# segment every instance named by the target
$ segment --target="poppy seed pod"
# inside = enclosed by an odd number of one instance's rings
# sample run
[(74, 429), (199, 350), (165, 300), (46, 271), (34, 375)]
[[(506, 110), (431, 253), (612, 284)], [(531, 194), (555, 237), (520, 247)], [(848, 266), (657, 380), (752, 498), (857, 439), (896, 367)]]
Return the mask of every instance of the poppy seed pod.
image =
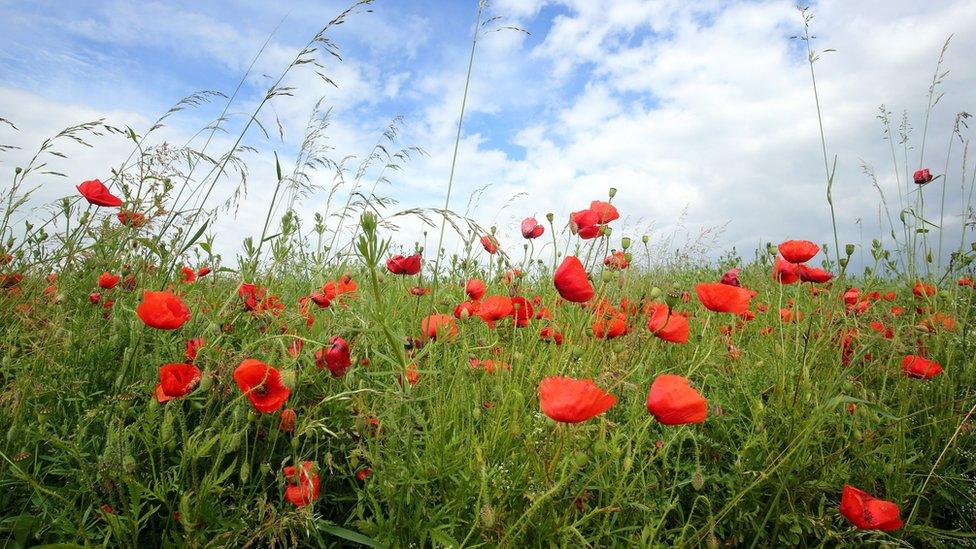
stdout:
[(845, 251), (847, 256), (852, 256), (855, 251), (855, 245), (849, 243), (845, 245)]
[(630, 238), (625, 236), (621, 238), (621, 246), (623, 250), (626, 250), (630, 247), (631, 243), (631, 239)]

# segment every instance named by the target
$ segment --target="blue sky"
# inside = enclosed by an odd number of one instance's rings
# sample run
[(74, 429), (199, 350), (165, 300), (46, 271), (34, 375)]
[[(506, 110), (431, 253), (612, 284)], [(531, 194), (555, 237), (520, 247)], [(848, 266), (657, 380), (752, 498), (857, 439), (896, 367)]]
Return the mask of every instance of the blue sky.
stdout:
[[(791, 2), (660, 1), (497, 0), (487, 12), (530, 32), (503, 31), (482, 35), (476, 58), (455, 191), (458, 211), (475, 189), (491, 185), (475, 214), (481, 224), (498, 224), (503, 243), (521, 252), (516, 223), (523, 217), (554, 212), (560, 219), (616, 186), (624, 217), (621, 234), (650, 232), (663, 248), (690, 245), (704, 232), (709, 256), (735, 245), (747, 257), (759, 241), (799, 238), (826, 241), (830, 233), (809, 70), (793, 36), (800, 31), (800, 17)], [(143, 129), (178, 99), (198, 89), (231, 91), (277, 23), (284, 20), (247, 82), (235, 111), (246, 112), (268, 87), (263, 74), (279, 74), (306, 40), (348, 4), (328, 1), (268, 2), (20, 2), (0, 1), (0, 114), (23, 128), (14, 139), (28, 150), (61, 127), (96, 116)], [(262, 121), (273, 127), (274, 114), (283, 124), (284, 140), (252, 133), (247, 140), (263, 153), (252, 161), (253, 201), (219, 228), (231, 251), (251, 217), (261, 217), (271, 150), (293, 158), (311, 107), (321, 96), (333, 111), (330, 141), (337, 157), (366, 154), (382, 129), (396, 114), (404, 117), (399, 143), (423, 147), (428, 153), (395, 175), (387, 193), (401, 201), (399, 207), (439, 207), (443, 201), (458, 109), (477, 3), (470, 1), (379, 1), (329, 35), (342, 49), (343, 63), (327, 62), (337, 90), (304, 72), (289, 81), (298, 87), (295, 97), (278, 100)], [(930, 131), (932, 162), (941, 174), (954, 113), (973, 108), (970, 90), (976, 88), (973, 28), (976, 6), (967, 1), (831, 1), (813, 3), (818, 47), (838, 49), (817, 63), (829, 148), (838, 155), (839, 220), (845, 242), (877, 234), (877, 196), (861, 170), (861, 160), (874, 166), (891, 197), (897, 185), (875, 117), (881, 102), (897, 113), (906, 108), (914, 127), (920, 128), (928, 85), (941, 45), (951, 32), (957, 33), (946, 61), (951, 70)], [(106, 174), (124, 149), (120, 143), (103, 143), (97, 152), (84, 151), (63, 168), (74, 181)], [(185, 138), (207, 123), (224, 105), (217, 103), (173, 117), (168, 139)], [(50, 200), (70, 193), (73, 181), (46, 185), (37, 199)], [(301, 207), (303, 217), (322, 208), (315, 195)], [(0, 160), (0, 172), (17, 163), (16, 154)], [(958, 211), (958, 198), (950, 192), (949, 203)]]

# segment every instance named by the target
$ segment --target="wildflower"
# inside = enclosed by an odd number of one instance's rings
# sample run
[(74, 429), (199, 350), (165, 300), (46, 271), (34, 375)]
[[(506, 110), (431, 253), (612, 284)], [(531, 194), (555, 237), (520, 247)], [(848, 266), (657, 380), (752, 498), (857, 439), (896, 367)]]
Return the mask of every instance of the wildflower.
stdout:
[(928, 183), (932, 181), (933, 177), (931, 174), (929, 169), (919, 169), (914, 172), (913, 176), (913, 180), (915, 184), (919, 185), (923, 185)]
[(545, 229), (543, 225), (539, 224), (534, 217), (528, 217), (523, 220), (521, 224), (521, 232), (524, 239), (533, 239), (537, 238), (543, 234)]
[(200, 268), (197, 272), (197, 276), (199, 277), (203, 277), (211, 273), (211, 269), (205, 266)]
[(844, 516), (859, 529), (889, 531), (899, 530), (903, 524), (900, 518), (900, 509), (895, 503), (875, 498), (863, 491), (846, 484), (843, 488), (839, 509)]
[(800, 280), (804, 282), (825, 283), (829, 281), (833, 278), (833, 274), (823, 269), (814, 267), (809, 267), (805, 265), (799, 265), (797, 270)]
[(470, 278), (466, 284), (465, 291), (469, 298), (474, 301), (480, 300), (486, 292), (486, 284), (480, 280), (475, 278)]
[(196, 279), (196, 272), (192, 268), (188, 266), (184, 266), (181, 270), (182, 283), (193, 283)]
[(276, 368), (269, 366), (258, 360), (248, 358), (241, 362), (233, 373), (233, 377), (239, 388), (247, 397), (257, 411), (263, 413), (270, 413), (279, 409), (290, 396), (290, 389), (282, 383), (280, 373)]
[(104, 289), (111, 289), (115, 288), (121, 279), (121, 277), (117, 275), (113, 275), (108, 272), (103, 272), (98, 278), (98, 286)]
[(416, 364), (412, 363), (405, 368), (404, 376), (409, 384), (412, 386), (416, 385), (419, 381), (419, 372)]
[(790, 263), (780, 256), (778, 254), (774, 261), (772, 279), (786, 285), (792, 284), (796, 282), (800, 279), (800, 274), (797, 265)]
[(647, 329), (657, 337), (666, 341), (673, 343), (688, 343), (688, 319), (680, 315), (674, 313), (663, 303), (652, 303), (650, 307), (650, 318), (647, 319)]
[(319, 492), (319, 475), (315, 472), (312, 461), (305, 461), (300, 467), (290, 466), (283, 467), (283, 472), (285, 476), (287, 484), (285, 494), (285, 498), (291, 503), (297, 507), (302, 507), (308, 505), (317, 499)]
[(716, 312), (726, 312), (738, 314), (745, 312), (749, 307), (749, 303), (752, 296), (748, 290), (718, 283), (701, 283), (694, 287), (699, 300), (707, 309)]
[(629, 266), (629, 262), (624, 251), (615, 251), (604, 259), (604, 265), (613, 270), (621, 270), (625, 269)]
[(86, 181), (76, 186), (79, 192), (90, 204), (107, 207), (118, 207), (122, 205), (122, 200), (116, 196), (112, 195), (108, 188), (98, 179)]
[(542, 380), (538, 388), (541, 409), (547, 416), (556, 421), (567, 423), (578, 423), (604, 413), (616, 403), (616, 397), (603, 391), (590, 380), (561, 377), (547, 377)]
[(514, 307), (512, 298), (501, 296), (490, 296), (482, 301), (478, 307), (476, 314), (491, 328), (495, 328), (495, 322), (514, 313)]
[(932, 286), (921, 281), (917, 281), (913, 288), (913, 294), (917, 297), (930, 297), (935, 295), (936, 289)]
[(586, 272), (582, 264), (576, 256), (567, 256), (561, 264), (554, 274), (554, 285), (562, 298), (568, 301), (579, 303), (584, 303), (593, 297), (594, 291), (588, 280)]
[(499, 244), (496, 238), (492, 235), (485, 235), (480, 238), (480, 241), (483, 247), (489, 254), (493, 255), (497, 253)]
[(186, 344), (185, 355), (187, 359), (191, 362), (195, 360), (199, 351), (204, 345), (204, 339), (200, 337), (194, 338), (188, 340)]
[(611, 339), (622, 335), (627, 332), (626, 315), (622, 313), (612, 313), (608, 319), (603, 315), (593, 322), (591, 327), (594, 336), (603, 339)]
[(411, 295), (418, 296), (428, 295), (432, 292), (431, 288), (422, 287), (414, 286), (410, 288), (409, 292)]
[(906, 355), (901, 364), (901, 369), (907, 376), (919, 378), (930, 379), (942, 372), (942, 368), (937, 362), (928, 360), (920, 356), (912, 355)]
[(316, 366), (321, 369), (327, 367), (334, 377), (342, 377), (351, 365), (350, 350), (349, 346), (346, 340), (339, 336), (333, 336), (330, 340), (330, 347), (318, 350), (315, 355)]
[(294, 433), (297, 420), (297, 415), (294, 409), (290, 408), (286, 408), (280, 412), (279, 419), (279, 431), (287, 433)]
[(720, 279), (720, 283), (723, 284), (738, 287), (742, 286), (741, 285), (739, 278), (740, 269), (736, 268), (732, 268), (725, 272)]
[(392, 274), (399, 275), (415, 275), (421, 271), (422, 257), (419, 252), (409, 256), (397, 255), (392, 257), (387, 260), (387, 268)]
[(785, 260), (794, 264), (800, 264), (810, 260), (819, 253), (820, 249), (817, 245), (812, 242), (805, 240), (789, 240), (782, 243), (778, 246), (778, 250)]
[(442, 314), (433, 314), (423, 319), (421, 327), (422, 336), (431, 339), (436, 339), (439, 335), (443, 338), (452, 339), (458, 334), (458, 328), (453, 319), (450, 315)]
[(147, 325), (157, 329), (168, 330), (177, 329), (191, 318), (190, 311), (181, 298), (169, 291), (145, 291), (141, 302), (136, 309), (137, 316)]
[(477, 301), (464, 301), (454, 308), (454, 316), (459, 319), (465, 319), (476, 315), (481, 304)]
[(708, 415), (707, 400), (690, 386), (687, 379), (677, 375), (665, 374), (657, 377), (652, 384), (647, 397), (647, 410), (661, 423), (665, 425), (677, 425), (703, 422)]
[(159, 382), (155, 387), (155, 399), (161, 403), (184, 396), (190, 393), (200, 380), (201, 372), (195, 365), (178, 363), (176, 364), (164, 364), (159, 371)]
[(564, 337), (562, 333), (558, 332), (551, 326), (546, 326), (540, 330), (539, 339), (545, 341), (552, 341), (558, 346), (562, 344)]
[(117, 215), (119, 222), (123, 225), (132, 228), (139, 228), (145, 225), (146, 219), (142, 213), (126, 210), (121, 210)]

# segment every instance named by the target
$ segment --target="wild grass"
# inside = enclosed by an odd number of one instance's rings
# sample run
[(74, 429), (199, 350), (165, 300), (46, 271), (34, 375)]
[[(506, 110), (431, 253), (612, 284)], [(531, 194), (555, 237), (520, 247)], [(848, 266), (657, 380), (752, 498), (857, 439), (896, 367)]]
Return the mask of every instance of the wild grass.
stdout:
[[(570, 234), (563, 216), (547, 215), (547, 234), (515, 254), (488, 255), (477, 240), (495, 231), (480, 224), (477, 191), (462, 214), (451, 210), (449, 179), (444, 208), (403, 207), (382, 192), (402, 166), (425, 150), (399, 143), (399, 119), (394, 119), (363, 158), (332, 158), (329, 108), (317, 103), (291, 168), (275, 157), (274, 195), (263, 218), (241, 221), (263, 228), (257, 241), (246, 239), (235, 262), (216, 254), (213, 220), (234, 210), (247, 191), (252, 132), (268, 135), (266, 106), (289, 98), (288, 72), (314, 69), (329, 84), (327, 63), (341, 58), (328, 32), (348, 18), (371, 9), (361, 1), (326, 25), (298, 54), (254, 110), (232, 125), (238, 93), (202, 92), (182, 100), (142, 134), (101, 121), (72, 126), (45, 142), (3, 188), (0, 245), (0, 536), (3, 546), (165, 546), (222, 547), (351, 545), (390, 546), (675, 546), (750, 547), (867, 545), (953, 547), (976, 546), (976, 367), (973, 356), (976, 292), (955, 280), (973, 276), (972, 196), (976, 175), (967, 165), (966, 113), (959, 113), (945, 154), (948, 175), (955, 139), (962, 143), (960, 247), (942, 262), (946, 177), (916, 188), (909, 172), (910, 131), (907, 112), (896, 130), (884, 105), (879, 114), (898, 191), (899, 225), (874, 169), (862, 163), (879, 194), (879, 227), (892, 240), (874, 239), (863, 274), (846, 272), (855, 247), (841, 247), (836, 233), (825, 264), (840, 276), (825, 285), (782, 285), (769, 277), (776, 246), (759, 246), (748, 263), (733, 250), (714, 262), (707, 259), (723, 227), (638, 236), (623, 229), (587, 241)], [(146, 214), (143, 227), (121, 225), (114, 209), (97, 208), (72, 195), (49, 206), (47, 217), (24, 211), (39, 176), (61, 177), (47, 166), (67, 142), (83, 145), (106, 133), (132, 141), (132, 153), (104, 180), (130, 210)], [(420, 338), (422, 319), (433, 312), (452, 314), (471, 276), (487, 281), (489, 295), (536, 297), (553, 315), (520, 328), (504, 321), (494, 328), (461, 314), (455, 338)], [(595, 303), (625, 300), (632, 304), (658, 300), (691, 315), (691, 337), (685, 346), (666, 343), (648, 332), (643, 312), (628, 313), (628, 333), (610, 341), (594, 335)], [(539, 380), (552, 374), (591, 379), (619, 400), (606, 414), (578, 424), (557, 424), (539, 410)], [(708, 400), (709, 416), (701, 425), (663, 426), (646, 411), (647, 387), (662, 372), (685, 375)], [(244, 358), (257, 358), (281, 370), (297, 420), (293, 429), (281, 429), (281, 413), (257, 413), (235, 384), (231, 373)], [(905, 524), (896, 532), (856, 531), (836, 509), (845, 483), (899, 504)], [(744, 285), (758, 292), (751, 321), (707, 310), (685, 293), (736, 266)], [(134, 314), (144, 289), (177, 291), (192, 311), (191, 321), (174, 331), (153, 330)], [(206, 341), (193, 362), (203, 374), (190, 394), (161, 404), (153, 396), (161, 364), (182, 362), (190, 338)], [(420, 222), (424, 269), (415, 278), (386, 273), (393, 236), (407, 217)], [(567, 254), (582, 258), (598, 296), (586, 308), (561, 301), (552, 285), (553, 270)], [(150, 139), (171, 115), (223, 99), (220, 115), (189, 142), (176, 146)], [(302, 508), (285, 501), (284, 466), (312, 461), (320, 479), (320, 497)], [(340, 378), (316, 366), (315, 351), (329, 347), (333, 335), (350, 342), (354, 366)], [(931, 381), (906, 377), (898, 367), (904, 355), (923, 353), (946, 369)], [(242, 283), (258, 283), (285, 305), (279, 310), (246, 310), (237, 291)], [(320, 310), (307, 297), (345, 274), (359, 287)], [(862, 315), (847, 311), (842, 296), (850, 287), (895, 297), (875, 300)], [(479, 36), (502, 28), (480, 3), (468, 72)], [(924, 216), (922, 192), (941, 192), (938, 226)], [(633, 255), (626, 270), (607, 269), (602, 259), (617, 249)], [(311, 223), (300, 218), (297, 206), (324, 194)], [(821, 124), (828, 202), (835, 182)], [(191, 283), (180, 280), (182, 266), (214, 269)], [(941, 56), (924, 118), (938, 105)], [(115, 289), (97, 288), (102, 271), (125, 277)], [(489, 358), (512, 366), (489, 372), (470, 363)], [(539, 336), (547, 325), (566, 336), (560, 346)], [(939, 231), (938, 261), (928, 249), (928, 230)], [(912, 293), (920, 279), (938, 288), (931, 296)], [(459, 237), (457, 249), (443, 249), (447, 226)], [(214, 189), (229, 184), (228, 200), (214, 206)], [(809, 13), (803, 19), (814, 80)], [(436, 247), (426, 249), (426, 229), (439, 230)], [(0, 118), (0, 126), (17, 136), (15, 122)], [(858, 334), (849, 347), (841, 342), (853, 330)], [(456, 136), (463, 133), (463, 102)]]

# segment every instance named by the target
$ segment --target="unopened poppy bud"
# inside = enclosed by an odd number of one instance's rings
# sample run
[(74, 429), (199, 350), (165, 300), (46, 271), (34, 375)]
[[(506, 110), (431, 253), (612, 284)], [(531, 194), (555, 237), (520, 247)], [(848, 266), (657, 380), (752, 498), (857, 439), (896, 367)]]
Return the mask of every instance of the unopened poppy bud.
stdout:
[(846, 268), (848, 264), (848, 258), (840, 258), (839, 263), (842, 268)]
[(649, 294), (652, 299), (656, 299), (660, 297), (662, 294), (662, 290), (656, 286), (651, 289)]
[(630, 246), (631, 244), (631, 240), (630, 238), (625, 236), (626, 237), (622, 237), (621, 242), (621, 246), (623, 250), (627, 250)]
[(496, 234), (497, 228), (496, 226), (491, 226), (490, 228), (490, 232), (492, 235)]
[(546, 214), (546, 219), (551, 223), (553, 222), (554, 218), (554, 214), (550, 212)]
[(611, 199), (614, 198), (617, 193), (617, 189), (612, 187), (609, 190), (609, 196)]
[(642, 236), (642, 241), (644, 245), (648, 244), (649, 240), (649, 235), (646, 235), (646, 234)]
[(670, 310), (674, 308), (674, 307), (679, 301), (681, 297), (679, 294), (671, 292), (667, 294), (665, 298), (665, 302)]
[(767, 243), (767, 254), (771, 256), (773, 256), (777, 255), (778, 251), (778, 247), (774, 245), (771, 243)]
[(616, 276), (614, 272), (610, 270), (604, 270), (601, 275), (601, 278), (603, 282), (608, 282), (612, 281), (615, 277)]
[(848, 243), (845, 247), (845, 251), (847, 256), (852, 256), (855, 250), (855, 245), (853, 244)]
[(22, 168), (20, 167), (16, 167), (15, 170), (15, 174), (20, 174), (22, 172)]
[(602, 225), (600, 229), (600, 231), (601, 235), (608, 236), (612, 234), (612, 229), (607, 225)]

